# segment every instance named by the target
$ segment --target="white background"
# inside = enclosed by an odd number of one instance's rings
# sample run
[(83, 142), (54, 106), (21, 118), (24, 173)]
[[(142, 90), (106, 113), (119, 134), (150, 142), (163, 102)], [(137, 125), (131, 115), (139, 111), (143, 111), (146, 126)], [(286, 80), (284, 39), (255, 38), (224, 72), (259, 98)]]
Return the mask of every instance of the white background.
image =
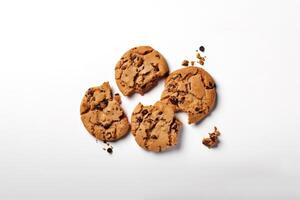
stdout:
[[(299, 53), (300, 45), (300, 1), (131, 1), (4, 1), (0, 2), (0, 151), (0, 199), (168, 199), (300, 199), (300, 193), (300, 129), (299, 125), (300, 113), (299, 77), (300, 69)], [(166, 58), (172, 72), (180, 67), (182, 59), (194, 59), (195, 50), (201, 45), (205, 45), (207, 60), (204, 68), (211, 73), (217, 83), (218, 103), (213, 113), (198, 125), (188, 125), (185, 113), (177, 115), (184, 124), (180, 145), (172, 151), (159, 154), (150, 153), (139, 148), (131, 134), (114, 144), (114, 154), (110, 155), (101, 149), (106, 145), (95, 141), (83, 127), (79, 114), (79, 106), (83, 95), (87, 88), (109, 80), (115, 92), (119, 92), (114, 79), (114, 65), (124, 52), (131, 47), (147, 44), (160, 51)], [(152, 104), (159, 99), (163, 86), (162, 80), (159, 85), (144, 96), (135, 95), (131, 98), (122, 97), (124, 107), (129, 117), (136, 103)], [(201, 144), (201, 140), (214, 126), (218, 126), (222, 134), (219, 148), (210, 150)]]

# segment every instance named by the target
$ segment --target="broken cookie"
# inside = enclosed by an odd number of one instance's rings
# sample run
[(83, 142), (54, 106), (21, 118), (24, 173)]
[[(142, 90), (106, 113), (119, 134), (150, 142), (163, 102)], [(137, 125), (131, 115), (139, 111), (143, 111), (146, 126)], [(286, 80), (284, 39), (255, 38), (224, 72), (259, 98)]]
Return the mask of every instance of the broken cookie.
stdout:
[(127, 117), (124, 111), (121, 106), (121, 100), (119, 95), (113, 96), (111, 88), (108, 82), (104, 82), (101, 86), (97, 87), (93, 87), (88, 89), (83, 98), (82, 102), (80, 106), (80, 111), (81, 119), (87, 131), (97, 139), (104, 141), (113, 141), (117, 140), (122, 137), (128, 133), (130, 129), (130, 125)]
[(161, 96), (161, 101), (167, 104), (172, 106), (176, 112), (182, 111), (188, 113), (188, 120), (189, 124), (198, 122), (208, 115), (214, 107), (216, 98), (216, 88), (215, 83), (213, 79), (208, 72), (201, 68), (190, 66), (175, 71), (170, 74), (165, 81), (165, 85), (164, 90)]
[(219, 142), (218, 137), (219, 135), (220, 137), (220, 132), (218, 131), (216, 127), (214, 127), (214, 132), (210, 133), (209, 132), (209, 137), (203, 138), (202, 143), (209, 148), (212, 148), (217, 146)]
[(138, 93), (142, 95), (151, 89), (157, 84), (158, 80), (167, 74), (169, 70), (167, 63), (164, 58), (160, 53), (149, 46), (138, 46), (140, 47), (135, 47), (126, 52), (121, 58), (116, 65), (115, 70), (115, 79), (118, 86), (121, 92), (126, 96), (130, 96), (134, 93)]
[(147, 106), (143, 106), (140, 102), (136, 107), (133, 112), (131, 119), (132, 127), (131, 129), (137, 143), (141, 147), (145, 149), (150, 151), (159, 152), (164, 151), (174, 146), (178, 143), (179, 135), (180, 130), (182, 126), (181, 122), (176, 118), (172, 107), (161, 102), (158, 102), (153, 105)]

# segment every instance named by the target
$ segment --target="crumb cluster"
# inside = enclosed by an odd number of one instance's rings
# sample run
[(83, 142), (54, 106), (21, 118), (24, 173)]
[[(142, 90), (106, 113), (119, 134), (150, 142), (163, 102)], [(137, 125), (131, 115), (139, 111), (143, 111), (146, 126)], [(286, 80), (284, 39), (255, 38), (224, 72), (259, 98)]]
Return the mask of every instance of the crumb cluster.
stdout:
[(209, 132), (209, 137), (207, 137), (203, 138), (202, 143), (209, 148), (212, 148), (217, 146), (219, 142), (218, 137), (219, 135), (220, 137), (220, 132), (218, 131), (216, 127), (214, 127), (214, 132), (210, 133)]
[(206, 49), (202, 46), (200, 46), (198, 51), (197, 49), (196, 52), (196, 57), (197, 61), (192, 61), (186, 60), (186, 59), (182, 61), (182, 66), (189, 66), (189, 64), (192, 66), (196, 65), (194, 64), (197, 63), (203, 66), (205, 64), (206, 56), (202, 56), (200, 53), (200, 52), (204, 52), (205, 50)]

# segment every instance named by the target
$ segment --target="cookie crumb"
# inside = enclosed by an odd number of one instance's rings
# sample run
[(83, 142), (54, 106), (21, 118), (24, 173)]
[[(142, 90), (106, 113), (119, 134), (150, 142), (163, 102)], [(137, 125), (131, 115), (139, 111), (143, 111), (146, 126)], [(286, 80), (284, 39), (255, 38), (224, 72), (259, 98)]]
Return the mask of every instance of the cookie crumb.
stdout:
[(217, 147), (218, 143), (219, 143), (218, 136), (220, 136), (220, 132), (217, 129), (217, 127), (214, 127), (214, 132), (210, 133), (209, 132), (209, 137), (207, 137), (203, 138), (202, 143), (204, 145), (208, 147), (208, 148), (212, 148)]
[(197, 63), (201, 64), (199, 65), (204, 65), (204, 64), (206, 57), (202, 57), (200, 53), (196, 53), (196, 58), (198, 59)]
[(204, 52), (205, 50), (204, 46), (200, 46), (199, 49), (201, 52)]
[(187, 60), (183, 60), (182, 62), (182, 66), (188, 66), (189, 65), (189, 61)]
[(191, 66), (194, 66), (195, 62), (196, 61), (191, 61)]

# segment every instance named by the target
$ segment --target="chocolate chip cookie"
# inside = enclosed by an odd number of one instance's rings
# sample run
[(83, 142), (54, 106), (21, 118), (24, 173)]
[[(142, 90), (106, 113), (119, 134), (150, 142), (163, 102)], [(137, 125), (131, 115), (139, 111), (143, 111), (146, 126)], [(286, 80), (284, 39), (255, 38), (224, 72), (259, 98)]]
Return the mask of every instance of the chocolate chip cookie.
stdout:
[(181, 122), (175, 117), (174, 111), (172, 107), (161, 102), (158, 102), (153, 105), (147, 106), (143, 106), (140, 102), (136, 107), (133, 112), (131, 119), (132, 127), (131, 129), (137, 143), (141, 147), (145, 149), (150, 151), (159, 152), (164, 151), (176, 145), (178, 141), (179, 137), (179, 132), (182, 126)]
[(149, 46), (138, 46), (140, 47), (135, 47), (127, 51), (121, 58), (116, 65), (115, 70), (115, 76), (116, 82), (120, 90), (125, 96), (129, 96), (134, 93), (138, 93), (142, 95), (148, 91), (155, 86), (160, 78), (166, 75), (169, 71), (168, 66), (164, 58), (160, 53)]
[(165, 82), (165, 87), (163, 92), (161, 96), (161, 101), (167, 104), (172, 105), (176, 112), (181, 111), (188, 113), (188, 120), (189, 124), (197, 122), (201, 120), (210, 113), (213, 108), (215, 104), (216, 96), (216, 88), (215, 83), (213, 79), (208, 72), (203, 69), (198, 67), (190, 66), (175, 71), (170, 74), (167, 78)]
[(104, 82), (101, 86), (89, 88), (88, 90), (83, 98), (80, 108), (81, 119), (87, 131), (97, 139), (104, 141), (114, 141), (122, 137), (128, 133), (130, 129), (130, 125), (127, 117), (124, 111), (121, 107), (121, 97), (117, 94), (113, 96), (111, 88), (108, 82)]

